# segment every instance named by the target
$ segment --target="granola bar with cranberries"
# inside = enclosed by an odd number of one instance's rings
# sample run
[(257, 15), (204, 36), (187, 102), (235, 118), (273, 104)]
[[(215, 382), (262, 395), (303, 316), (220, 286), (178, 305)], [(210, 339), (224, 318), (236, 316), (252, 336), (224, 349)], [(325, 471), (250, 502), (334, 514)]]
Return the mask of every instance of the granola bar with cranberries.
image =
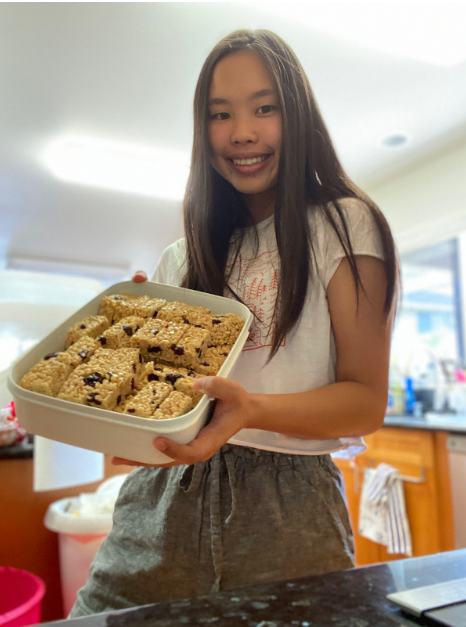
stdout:
[(152, 417), (155, 411), (159, 406), (169, 395), (173, 390), (172, 386), (166, 383), (153, 381), (146, 384), (135, 396), (131, 397), (125, 405), (124, 413), (147, 418)]
[(180, 366), (192, 367), (201, 361), (209, 344), (210, 338), (210, 334), (208, 330), (191, 326), (189, 325), (186, 331), (178, 341), (165, 349), (161, 357), (165, 360)]
[(121, 319), (120, 321), (110, 327), (101, 335), (96, 338), (102, 347), (110, 349), (132, 348), (131, 339), (130, 338), (145, 324), (146, 320), (137, 316), (131, 316)]
[(192, 407), (192, 399), (181, 392), (175, 390), (165, 399), (154, 413), (152, 418), (159, 419), (167, 419), (183, 415), (189, 411)]
[(56, 397), (65, 382), (73, 370), (72, 357), (65, 352), (55, 352), (47, 355), (27, 372), (20, 381), (19, 385), (25, 389), (52, 397)]
[(132, 349), (99, 349), (87, 364), (83, 364), (75, 369), (61, 388), (58, 398), (78, 403), (99, 407), (103, 409), (114, 409), (125, 396), (129, 395), (134, 388), (136, 381), (142, 378), (144, 374), (144, 368), (139, 359), (139, 351)]
[(193, 369), (198, 373), (204, 376), (215, 376), (218, 372), (226, 359), (231, 349), (229, 346), (223, 346), (221, 347), (210, 347), (206, 350), (202, 361), (195, 365)]
[(105, 316), (98, 315), (94, 316), (90, 316), (74, 325), (68, 332), (66, 342), (66, 349), (82, 337), (87, 336), (95, 339), (97, 336), (102, 334), (109, 326), (108, 320)]
[(150, 360), (161, 359), (165, 361), (170, 361), (171, 356), (170, 347), (178, 344), (184, 334), (187, 330), (187, 325), (161, 320), (157, 318), (149, 321), (140, 329), (135, 333), (131, 339), (132, 345), (139, 348), (145, 360)]
[(73, 368), (74, 368), (84, 363), (87, 363), (94, 354), (97, 349), (101, 347), (101, 344), (91, 337), (87, 336), (83, 336), (71, 345), (65, 352), (70, 356)]

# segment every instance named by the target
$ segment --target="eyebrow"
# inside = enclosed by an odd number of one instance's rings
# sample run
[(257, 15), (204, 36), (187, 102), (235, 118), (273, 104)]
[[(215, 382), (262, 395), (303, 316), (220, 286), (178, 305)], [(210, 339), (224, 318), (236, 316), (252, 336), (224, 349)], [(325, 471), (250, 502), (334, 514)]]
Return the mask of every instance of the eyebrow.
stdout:
[[(266, 96), (276, 95), (272, 89), (267, 88), (255, 92), (250, 96), (248, 100), (251, 101), (259, 99)], [(214, 98), (209, 100), (209, 106), (216, 105), (230, 104), (230, 100), (219, 98)]]

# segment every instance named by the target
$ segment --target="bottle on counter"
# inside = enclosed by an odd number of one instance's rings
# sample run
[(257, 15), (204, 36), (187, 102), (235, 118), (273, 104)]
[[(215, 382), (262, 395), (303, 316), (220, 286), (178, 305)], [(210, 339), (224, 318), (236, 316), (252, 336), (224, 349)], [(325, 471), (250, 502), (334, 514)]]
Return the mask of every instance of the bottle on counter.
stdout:
[(410, 376), (405, 378), (404, 397), (404, 411), (406, 415), (413, 415), (415, 411), (416, 405), (416, 397), (414, 391), (413, 384), (413, 380)]
[(397, 362), (394, 362), (390, 369), (389, 382), (389, 400), (387, 408), (387, 414), (398, 415), (403, 415), (405, 411), (405, 403), (404, 380), (403, 376)]

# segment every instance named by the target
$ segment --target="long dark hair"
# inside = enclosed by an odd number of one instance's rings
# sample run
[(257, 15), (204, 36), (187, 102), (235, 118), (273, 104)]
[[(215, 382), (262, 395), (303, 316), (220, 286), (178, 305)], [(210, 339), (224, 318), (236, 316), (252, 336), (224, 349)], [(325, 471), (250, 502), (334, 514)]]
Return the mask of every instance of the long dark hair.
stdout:
[(238, 30), (220, 41), (206, 59), (199, 77), (194, 97), (194, 134), (191, 169), (184, 202), (185, 230), (187, 253), (187, 266), (182, 285), (188, 288), (220, 295), (228, 291), (240, 300), (228, 285), (226, 270), (230, 247), (234, 246), (233, 257), (238, 258), (243, 236), (231, 238), (236, 229), (252, 224), (252, 218), (236, 190), (214, 170), (210, 162), (208, 106), (211, 77), (217, 63), (226, 56), (244, 50), (256, 53), (275, 82), (282, 119), (282, 138), (276, 194), (274, 221), (280, 261), (279, 285), (274, 314), (275, 325), (269, 360), (275, 355), (284, 338), (300, 320), (310, 281), (316, 274), (314, 249), (309, 224), (309, 209), (320, 211), (336, 233), (349, 263), (355, 284), (359, 308), (359, 288), (364, 289), (358, 271), (345, 217), (339, 201), (349, 197), (361, 199), (371, 212), (383, 243), (387, 284), (384, 311), (387, 318), (396, 311), (401, 280), (399, 259), (389, 225), (377, 205), (348, 178), (339, 161), (304, 70), (291, 48), (278, 35), (266, 30)]

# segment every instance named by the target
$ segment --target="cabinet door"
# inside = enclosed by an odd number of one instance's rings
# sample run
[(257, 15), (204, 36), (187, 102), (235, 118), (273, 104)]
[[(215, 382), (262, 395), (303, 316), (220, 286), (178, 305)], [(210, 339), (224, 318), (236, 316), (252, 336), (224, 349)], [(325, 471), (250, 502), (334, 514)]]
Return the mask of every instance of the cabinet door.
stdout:
[(405, 558), (405, 555), (391, 555), (387, 553), (386, 548), (362, 537), (357, 531), (358, 527), (360, 496), (364, 469), (384, 462), (394, 467), (404, 476), (423, 479), (420, 483), (404, 482), (405, 503), (412, 537), (414, 557), (454, 549), (450, 489), (446, 457), (445, 438), (440, 433), (410, 429), (383, 428), (377, 432), (364, 438), (369, 448), (356, 459), (356, 469), (346, 460), (335, 460), (344, 477), (346, 494), (355, 538), (356, 564), (362, 565)]

